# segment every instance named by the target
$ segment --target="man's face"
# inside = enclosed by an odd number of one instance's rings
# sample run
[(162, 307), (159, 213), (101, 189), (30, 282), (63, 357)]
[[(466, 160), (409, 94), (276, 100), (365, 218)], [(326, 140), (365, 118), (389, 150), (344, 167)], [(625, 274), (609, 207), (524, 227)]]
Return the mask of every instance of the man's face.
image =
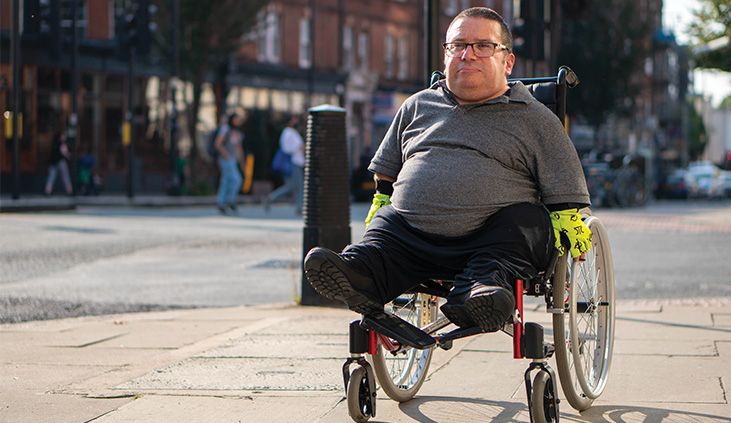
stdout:
[[(462, 55), (454, 57), (445, 54), (445, 72), (447, 86), (461, 104), (482, 102), (496, 97), (503, 94), (507, 89), (507, 78), (511, 73), (515, 58), (513, 54), (506, 51), (497, 49), (494, 55), (488, 58), (480, 58), (475, 56), (473, 48), (468, 46)], [(482, 42), (502, 43), (500, 24), (495, 21), (479, 18), (464, 18), (457, 21), (449, 28), (446, 38), (447, 42), (463, 42), (467, 43)]]

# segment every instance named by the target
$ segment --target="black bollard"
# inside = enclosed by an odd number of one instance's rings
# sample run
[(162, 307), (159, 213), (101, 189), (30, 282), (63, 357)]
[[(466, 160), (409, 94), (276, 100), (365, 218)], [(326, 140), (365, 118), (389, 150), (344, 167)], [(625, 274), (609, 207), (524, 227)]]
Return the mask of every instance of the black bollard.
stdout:
[[(345, 125), (345, 110), (338, 107), (326, 105), (309, 109), (306, 141), (303, 215), (304, 219), (303, 240), (303, 259), (312, 247), (320, 246), (339, 252), (351, 242), (350, 213), (350, 189), (348, 169), (348, 154)], [(321, 296), (312, 288), (303, 271), (301, 305), (343, 305), (329, 300)]]

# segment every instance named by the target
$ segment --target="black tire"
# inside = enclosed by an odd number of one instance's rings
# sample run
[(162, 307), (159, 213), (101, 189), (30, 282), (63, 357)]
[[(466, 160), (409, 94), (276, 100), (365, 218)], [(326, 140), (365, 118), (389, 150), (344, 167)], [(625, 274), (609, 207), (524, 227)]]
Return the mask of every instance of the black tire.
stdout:
[[(374, 369), (378, 383), (389, 398), (399, 402), (404, 402), (413, 398), (426, 379), (434, 348), (433, 347), (422, 350), (411, 348), (405, 350), (394, 355), (386, 351), (379, 345), (377, 353), (369, 357)], [(438, 307), (436, 299), (426, 294), (405, 294), (385, 306), (387, 310), (397, 315), (415, 326), (422, 328), (437, 319)]]
[(592, 233), (592, 246), (585, 262), (575, 262), (570, 258), (561, 257), (555, 271), (553, 283), (553, 308), (565, 310), (563, 314), (554, 314), (553, 321), (555, 352), (559, 376), (565, 397), (574, 409), (581, 411), (586, 410), (605, 388), (612, 357), (614, 334), (615, 302), (612, 256), (606, 232), (600, 221), (588, 211), (581, 214)]
[(531, 407), (532, 423), (552, 423), (558, 421), (558, 402), (554, 408), (554, 400), (556, 393), (554, 388), (555, 384), (551, 382), (550, 374), (546, 370), (541, 370), (535, 376), (532, 384)]
[(620, 207), (634, 207), (644, 205), (647, 199), (647, 192), (645, 180), (641, 173), (631, 168), (621, 171), (614, 184), (617, 203)]
[(361, 366), (356, 366), (352, 372), (348, 383), (346, 395), (348, 412), (353, 421), (360, 423), (367, 422), (372, 416), (372, 401), (376, 400), (371, 391), (367, 375), (365, 368)]

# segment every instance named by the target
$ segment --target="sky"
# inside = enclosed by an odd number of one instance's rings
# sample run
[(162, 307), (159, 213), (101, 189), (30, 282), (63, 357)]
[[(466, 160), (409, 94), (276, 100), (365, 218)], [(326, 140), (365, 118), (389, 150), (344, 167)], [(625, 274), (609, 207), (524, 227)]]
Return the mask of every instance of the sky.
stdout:
[[(663, 26), (674, 33), (678, 44), (688, 44), (689, 40), (686, 30), (693, 18), (692, 11), (697, 10), (700, 6), (698, 0), (663, 0)], [(718, 71), (702, 70), (694, 70), (693, 80), (695, 92), (702, 95), (710, 100), (714, 107), (718, 106), (722, 100), (731, 94), (731, 73)]]

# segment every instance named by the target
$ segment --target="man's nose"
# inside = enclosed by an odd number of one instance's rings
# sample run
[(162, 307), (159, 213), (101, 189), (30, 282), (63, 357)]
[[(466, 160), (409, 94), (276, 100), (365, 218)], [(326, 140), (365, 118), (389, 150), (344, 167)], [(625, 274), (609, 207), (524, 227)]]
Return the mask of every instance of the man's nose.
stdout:
[(467, 58), (468, 52), (471, 52), (469, 58), (475, 58), (477, 57), (474, 51), (474, 44), (467, 44), (463, 53), (460, 57), (461, 60), (466, 60)]

